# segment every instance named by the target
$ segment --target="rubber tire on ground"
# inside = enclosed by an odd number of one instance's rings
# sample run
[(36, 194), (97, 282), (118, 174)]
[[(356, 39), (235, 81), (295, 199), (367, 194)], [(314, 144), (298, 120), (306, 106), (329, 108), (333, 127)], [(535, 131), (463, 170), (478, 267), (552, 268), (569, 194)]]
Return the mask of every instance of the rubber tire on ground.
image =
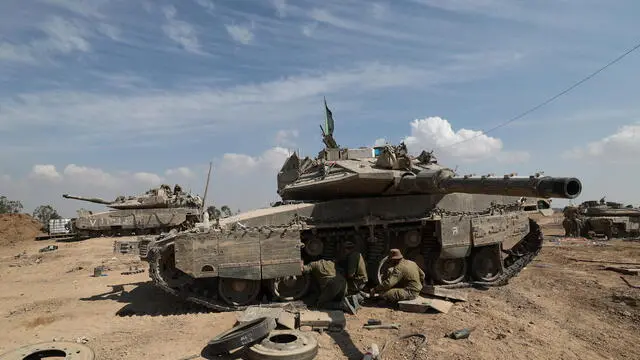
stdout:
[(301, 274), (304, 280), (304, 284), (302, 288), (295, 296), (281, 296), (278, 292), (275, 283), (280, 279), (272, 279), (268, 281), (269, 290), (274, 297), (276, 301), (291, 301), (298, 300), (305, 296), (308, 292), (310, 288), (311, 284), (311, 277), (305, 274)]
[(95, 355), (92, 349), (84, 345), (73, 342), (43, 342), (29, 345), (15, 349), (0, 355), (0, 360), (23, 360), (28, 357), (37, 354), (41, 356), (46, 355), (48, 357), (62, 355), (59, 353), (64, 353), (66, 360), (91, 360), (95, 359)]
[[(271, 332), (268, 337), (264, 339), (259, 343), (252, 346), (247, 349), (246, 356), (247, 360), (310, 360), (316, 358), (318, 351), (318, 344), (316, 339), (312, 333), (304, 332), (296, 330), (277, 330)], [(280, 336), (292, 336), (296, 338), (294, 341), (285, 343), (276, 342), (271, 340)]]
[(252, 344), (261, 340), (267, 336), (276, 326), (276, 321), (272, 318), (262, 317), (244, 324), (240, 324), (227, 331), (220, 334), (215, 337), (208, 342), (208, 352), (213, 355), (217, 355), (227, 353), (232, 350), (248, 345)]

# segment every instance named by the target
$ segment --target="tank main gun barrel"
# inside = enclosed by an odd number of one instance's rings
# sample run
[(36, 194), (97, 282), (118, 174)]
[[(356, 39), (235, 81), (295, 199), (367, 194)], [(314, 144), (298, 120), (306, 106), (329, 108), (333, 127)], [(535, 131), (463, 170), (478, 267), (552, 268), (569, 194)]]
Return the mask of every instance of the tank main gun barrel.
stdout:
[(443, 182), (444, 188), (449, 192), (463, 192), (513, 196), (537, 197), (546, 198), (561, 198), (572, 199), (577, 197), (581, 192), (582, 187), (581, 183), (577, 178), (565, 177), (545, 177), (515, 178), (451, 178)]
[(84, 201), (101, 204), (107, 205), (111, 204), (111, 202), (98, 198), (88, 198), (79, 196), (75, 196), (66, 194), (63, 194), (63, 197), (69, 199), (74, 199)]
[(560, 198), (573, 199), (580, 195), (582, 189), (582, 185), (579, 179), (571, 177), (554, 177), (546, 176), (514, 177), (510, 176), (498, 177), (454, 177), (452, 171), (448, 169), (423, 171), (413, 178), (406, 179), (414, 183), (413, 188), (419, 192), (462, 193), (495, 195), (550, 198)]

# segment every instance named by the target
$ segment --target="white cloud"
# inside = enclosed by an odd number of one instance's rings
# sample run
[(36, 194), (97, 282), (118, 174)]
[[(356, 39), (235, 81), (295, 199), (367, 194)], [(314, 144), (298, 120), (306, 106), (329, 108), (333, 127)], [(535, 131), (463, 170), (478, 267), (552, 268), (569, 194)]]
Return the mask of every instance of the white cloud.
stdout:
[(389, 38), (420, 41), (424, 40), (424, 36), (419, 36), (415, 34), (398, 31), (385, 27), (373, 26), (363, 22), (359, 22), (355, 20), (344, 17), (337, 16), (327, 10), (323, 9), (313, 8), (309, 14), (309, 17), (317, 22), (323, 23), (337, 28), (345, 30), (382, 38)]
[(145, 172), (138, 172), (133, 174), (133, 178), (137, 181), (141, 183), (146, 184), (153, 186), (162, 184), (165, 179), (157, 174)]
[(44, 48), (49, 48), (55, 51), (59, 51), (63, 53), (69, 53), (73, 51), (79, 51), (86, 52), (90, 50), (90, 45), (86, 38), (88, 34), (84, 28), (77, 24), (59, 17), (53, 16), (42, 25), (42, 29), (49, 37), (45, 43), (41, 43), (40, 46)]
[(279, 170), (287, 157), (290, 155), (290, 151), (281, 147), (275, 147), (264, 151), (260, 156), (250, 156), (245, 154), (229, 153), (224, 154), (220, 166), (221, 171), (227, 172), (237, 175), (244, 175), (252, 171), (259, 169), (270, 171)]
[(195, 2), (206, 10), (207, 12), (212, 13), (214, 12), (215, 6), (213, 2), (209, 0), (195, 0)]
[(306, 24), (302, 26), (302, 31), (305, 36), (310, 37), (311, 37), (317, 28), (318, 24), (317, 22), (313, 22), (313, 23)]
[(229, 35), (233, 40), (242, 44), (247, 45), (251, 43), (254, 37), (254, 35), (250, 27), (246, 26), (236, 25), (230, 25), (226, 24), (225, 27)]
[(179, 168), (169, 169), (165, 171), (165, 175), (170, 176), (181, 176), (187, 178), (191, 178), (195, 176), (195, 175), (194, 171), (187, 167), (177, 167)]
[(123, 40), (121, 36), (122, 34), (119, 28), (116, 27), (110, 24), (102, 23), (98, 25), (98, 31), (104, 35), (115, 41), (121, 41)]
[(290, 147), (296, 147), (296, 141), (300, 133), (296, 130), (279, 130), (276, 134), (275, 142), (277, 146)]
[(99, 188), (116, 188), (122, 185), (126, 181), (106, 172), (102, 169), (76, 165), (77, 164), (70, 164), (65, 167), (63, 172), (65, 179), (74, 183), (87, 184), (91, 184), (91, 186)]
[(605, 161), (608, 163), (625, 162), (629, 161), (633, 162), (637, 162), (640, 155), (640, 123), (624, 126), (615, 133), (595, 142), (592, 142), (583, 147), (576, 147), (567, 151), (562, 155), (566, 159), (593, 159), (597, 161)]
[(384, 138), (379, 138), (375, 140), (374, 145), (375, 146), (379, 146), (384, 145), (389, 142)]
[(0, 181), (5, 182), (10, 182), (12, 178), (10, 178), (12, 177), (6, 174), (4, 174), (0, 176)]
[(69, 54), (73, 52), (89, 52), (91, 48), (88, 38), (91, 34), (89, 30), (78, 21), (74, 21), (66, 20), (58, 16), (51, 16), (43, 23), (38, 26), (39, 30), (46, 36), (42, 38), (34, 40), (26, 44), (15, 45), (7, 42), (0, 43), (0, 60), (14, 61), (28, 63), (36, 63), (53, 55), (65, 54)]
[(100, 9), (111, 0), (40, 0), (49, 4), (66, 10), (85, 17), (105, 18)]
[(502, 141), (496, 138), (488, 136), (480, 131), (465, 129), (454, 130), (448, 120), (437, 117), (429, 117), (424, 119), (416, 119), (411, 124), (411, 135), (404, 139), (405, 144), (410, 152), (417, 153), (423, 150), (429, 150), (434, 149), (439, 156), (444, 157), (452, 157), (463, 161), (472, 162), (494, 158), (498, 159), (505, 162), (519, 162), (528, 160), (528, 154), (522, 152), (512, 153), (504, 153)]
[(388, 4), (384, 3), (372, 3), (371, 6), (370, 10), (372, 14), (373, 17), (377, 19), (381, 19), (385, 17), (385, 16), (388, 11)]
[(38, 164), (34, 165), (30, 174), (31, 178), (37, 178), (57, 182), (62, 180), (62, 175), (57, 171), (55, 166), (50, 164)]
[(286, 0), (272, 0), (273, 5), (276, 9), (277, 13), (279, 17), (283, 18), (287, 16), (287, 5)]
[(163, 31), (170, 39), (179, 44), (186, 50), (193, 53), (200, 54), (202, 53), (196, 30), (192, 25), (184, 21), (176, 19), (177, 11), (173, 5), (163, 6), (162, 10), (167, 21), (162, 27)]

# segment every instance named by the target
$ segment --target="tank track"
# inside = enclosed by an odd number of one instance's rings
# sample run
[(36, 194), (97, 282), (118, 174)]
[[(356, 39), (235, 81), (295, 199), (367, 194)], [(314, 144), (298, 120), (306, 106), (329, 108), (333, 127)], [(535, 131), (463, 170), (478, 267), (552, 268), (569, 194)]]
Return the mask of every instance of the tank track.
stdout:
[(504, 270), (501, 275), (493, 281), (489, 282), (484, 282), (474, 281), (464, 282), (448, 285), (436, 285), (435, 288), (441, 288), (454, 289), (476, 287), (494, 287), (506, 285), (510, 279), (518, 275), (540, 252), (544, 239), (540, 226), (533, 220), (529, 218), (530, 228), (530, 232), (510, 250), (502, 250), (509, 255), (503, 260)]
[[(232, 311), (241, 311), (249, 307), (249, 305), (239, 306), (230, 305), (221, 300), (207, 296), (201, 291), (189, 284), (171, 287), (167, 278), (171, 275), (162, 270), (162, 256), (173, 244), (172, 239), (164, 239), (148, 250), (147, 260), (149, 264), (149, 273), (154, 284), (166, 292), (183, 300), (203, 306), (212, 310), (223, 312)], [(445, 288), (450, 289), (454, 288), (487, 287), (504, 286), (535, 258), (539, 253), (542, 247), (543, 237), (540, 227), (535, 221), (530, 219), (530, 232), (510, 250), (505, 251), (508, 255), (504, 260), (504, 270), (501, 276), (491, 282), (477, 282), (473, 281), (456, 283), (451, 285), (435, 285), (436, 288)], [(280, 302), (269, 304), (260, 304), (264, 306), (281, 307), (300, 302)]]

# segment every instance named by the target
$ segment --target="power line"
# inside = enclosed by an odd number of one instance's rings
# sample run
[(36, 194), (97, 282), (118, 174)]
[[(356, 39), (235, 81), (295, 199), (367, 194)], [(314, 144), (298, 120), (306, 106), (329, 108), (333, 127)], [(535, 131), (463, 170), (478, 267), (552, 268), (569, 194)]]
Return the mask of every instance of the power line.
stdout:
[(559, 93), (549, 98), (543, 102), (498, 125), (486, 131), (484, 131), (470, 138), (447, 145), (438, 147), (437, 149), (445, 148), (472, 140), (480, 136), (505, 126), (537, 110), (569, 92), (583, 83), (589, 80), (598, 74), (639, 48), (640, 48), (640, 43), (639, 43), (602, 67), (567, 88)]

